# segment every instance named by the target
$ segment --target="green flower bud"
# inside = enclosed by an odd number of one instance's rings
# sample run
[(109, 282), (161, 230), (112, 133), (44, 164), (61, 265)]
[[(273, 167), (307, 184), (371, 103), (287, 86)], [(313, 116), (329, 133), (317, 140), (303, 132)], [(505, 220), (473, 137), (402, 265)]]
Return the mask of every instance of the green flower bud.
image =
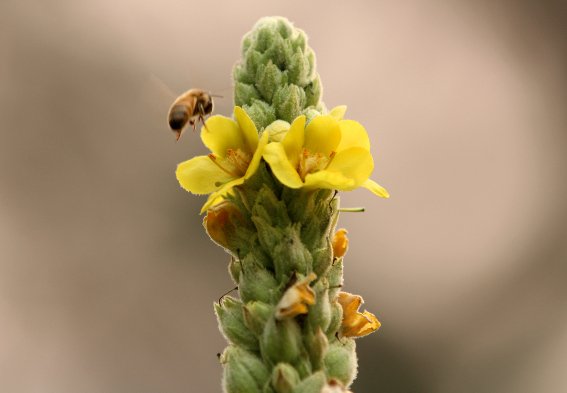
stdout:
[(262, 333), (265, 325), (270, 316), (272, 316), (274, 312), (274, 306), (258, 301), (253, 301), (246, 304), (243, 308), (243, 312), (244, 322), (247, 328), (251, 330), (255, 334), (259, 337)]
[(270, 374), (267, 368), (259, 357), (243, 349), (233, 346), (229, 346), (224, 352), (221, 358), (221, 363), (224, 363), (223, 388), (226, 393), (262, 393), (264, 387), (269, 380)]
[(257, 89), (261, 94), (264, 100), (271, 104), (273, 95), (276, 90), (282, 83), (282, 73), (276, 65), (270, 60), (266, 65), (262, 64), (259, 65), (256, 76), (256, 83), (255, 85)]
[(257, 339), (253, 333), (246, 327), (243, 316), (242, 303), (233, 297), (225, 296), (221, 303), (215, 303), (214, 307), (220, 329), (223, 334), (230, 343), (243, 347), (248, 350), (253, 351), (257, 351), (259, 348), (259, 344)]
[(348, 387), (356, 377), (357, 369), (357, 359), (355, 349), (355, 343), (353, 339), (342, 338), (339, 342), (339, 339), (330, 345), (324, 360), (326, 373), (330, 378), (334, 378), (342, 382), (344, 386)]
[(254, 102), (252, 101), (260, 98), (259, 93), (253, 85), (240, 82), (236, 82), (234, 89), (234, 98), (235, 102), (239, 102), (241, 104), (238, 106), (250, 105)]
[(288, 78), (289, 82), (295, 84), (299, 86), (306, 86), (309, 82), (310, 78), (310, 65), (308, 60), (299, 48), (292, 56), (290, 60), (288, 72)]
[(303, 380), (294, 388), (293, 393), (320, 393), (326, 383), (327, 379), (326, 375), (323, 371), (319, 371)]
[(279, 295), (278, 284), (273, 275), (262, 266), (252, 261), (252, 263), (246, 263), (247, 256), (243, 262), (243, 267), (240, 275), (239, 288), (239, 292), (242, 300), (246, 303), (249, 301), (256, 300), (268, 303), (275, 303), (275, 302)]
[(300, 378), (296, 370), (290, 364), (284, 363), (278, 363), (274, 368), (272, 372), (272, 385), (278, 393), (292, 393), (293, 389), (299, 382)]
[(301, 115), (302, 111), (306, 106), (306, 92), (295, 84), (289, 84), (278, 88), (273, 97), (273, 105), (276, 111), (277, 118), (287, 121), (291, 123), (295, 118)]
[(276, 113), (274, 108), (267, 103), (258, 99), (252, 99), (252, 105), (244, 105), (242, 106), (246, 111), (250, 117), (254, 122), (258, 130), (262, 130), (274, 121), (276, 120)]
[(264, 249), (273, 254), (273, 250), (275, 246), (281, 242), (283, 235), (280, 230), (272, 225), (270, 219), (263, 217), (269, 215), (267, 211), (263, 207), (259, 207), (254, 210), (260, 215), (251, 216), (254, 223), (258, 231), (258, 238), (261, 245)]
[(293, 319), (287, 319), (279, 321), (272, 317), (268, 320), (261, 338), (261, 349), (263, 356), (273, 364), (280, 362), (285, 362), (293, 364), (299, 357), (303, 348), (301, 332), (298, 323)]
[(322, 111), (318, 110), (314, 107), (312, 107), (310, 106), (303, 111), (302, 114), (306, 116), (306, 124), (309, 124), (313, 118), (322, 114)]

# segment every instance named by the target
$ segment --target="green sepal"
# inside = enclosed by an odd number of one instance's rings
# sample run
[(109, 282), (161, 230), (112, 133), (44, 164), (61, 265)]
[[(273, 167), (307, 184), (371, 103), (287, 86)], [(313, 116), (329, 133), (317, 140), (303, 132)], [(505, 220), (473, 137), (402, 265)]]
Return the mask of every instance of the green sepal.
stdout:
[(231, 277), (234, 283), (238, 283), (240, 279), (241, 267), (241, 262), (236, 257), (232, 256), (231, 257), (228, 267), (228, 270)]
[(336, 335), (341, 327), (342, 323), (343, 310), (339, 303), (335, 301), (331, 303), (331, 318), (328, 329), (326, 331), (327, 337), (332, 340)]
[(296, 371), (294, 367), (287, 363), (279, 363), (273, 368), (272, 373), (271, 384), (277, 393), (292, 393), (294, 387), (299, 383), (300, 379), (298, 372)]
[(314, 250), (312, 254), (313, 256), (313, 270), (318, 277), (322, 277), (326, 275), (332, 265), (333, 259), (332, 243), (329, 235), (325, 237), (325, 241), (322, 247)]
[(307, 345), (309, 349), (310, 363), (313, 370), (318, 370), (323, 369), (324, 365), (324, 358), (328, 350), (329, 344), (327, 337), (323, 332), (321, 328), (317, 326), (315, 334), (311, 331), (306, 332), (305, 336), (306, 336)]
[(302, 379), (305, 378), (313, 373), (313, 368), (309, 359), (309, 357), (308, 353), (304, 352), (300, 358), (299, 357), (295, 363), (294, 361), (294, 365), (299, 374)]
[(243, 306), (243, 314), (244, 322), (247, 328), (251, 330), (255, 335), (260, 336), (264, 330), (264, 327), (267, 321), (274, 313), (274, 306), (258, 301), (251, 301)]
[(325, 370), (329, 378), (334, 378), (340, 381), (344, 386), (348, 387), (356, 377), (357, 371), (357, 359), (355, 350), (356, 348), (355, 343), (353, 339), (343, 337), (330, 345), (324, 360)]
[(317, 106), (321, 98), (322, 94), (322, 86), (319, 75), (317, 75), (313, 82), (306, 86), (304, 91), (305, 97), (304, 106), (307, 107), (313, 106)]
[(252, 209), (253, 216), (258, 216), (265, 220), (270, 225), (281, 228), (289, 226), (291, 222), (287, 211), (287, 207), (283, 201), (279, 200), (272, 189), (266, 185), (263, 185), (261, 189), (257, 192), (256, 201)]
[(260, 358), (254, 354), (243, 349), (233, 346), (228, 346), (225, 350), (220, 359), (224, 365), (223, 382), (223, 388), (225, 393), (262, 393), (265, 385), (268, 381), (270, 377), (269, 371)]
[(340, 290), (343, 284), (343, 258), (339, 258), (334, 260), (329, 270), (327, 277), (329, 284), (329, 295), (330, 299), (334, 299)]
[(322, 390), (327, 381), (327, 377), (323, 371), (319, 371), (301, 381), (298, 385), (294, 388), (293, 393), (321, 393)]
[(229, 342), (237, 346), (240, 346), (248, 350), (253, 351), (259, 350), (259, 343), (257, 338), (247, 327), (244, 322), (242, 303), (238, 300), (229, 296), (225, 296), (220, 304), (215, 302), (214, 306), (215, 314), (216, 314), (220, 330)]
[(313, 263), (312, 256), (302, 242), (299, 235), (300, 229), (299, 224), (285, 228), (282, 232), (282, 238), (272, 249), (272, 255), (274, 266), (276, 279), (280, 282), (286, 278), (291, 276), (293, 272), (299, 273), (304, 276), (308, 275), (313, 269)]
[(271, 316), (266, 323), (263, 334), (260, 340), (262, 356), (272, 364), (276, 364), (280, 362), (294, 363), (299, 358), (303, 348), (302, 341), (301, 331), (298, 324), (295, 319), (287, 319), (280, 321)]

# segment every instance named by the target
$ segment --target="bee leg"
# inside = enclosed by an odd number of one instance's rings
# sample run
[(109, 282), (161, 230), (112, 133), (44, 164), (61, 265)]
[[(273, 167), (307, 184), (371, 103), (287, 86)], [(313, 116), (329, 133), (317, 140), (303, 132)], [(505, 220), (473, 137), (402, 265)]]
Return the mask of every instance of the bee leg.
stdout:
[(198, 121), (201, 121), (204, 127), (207, 131), (208, 132), (210, 132), (206, 124), (204, 117), (205, 114), (203, 105), (199, 101), (198, 108), (199, 114)]
[(191, 125), (194, 132), (196, 131), (196, 124), (194, 120), (190, 120), (189, 123)]

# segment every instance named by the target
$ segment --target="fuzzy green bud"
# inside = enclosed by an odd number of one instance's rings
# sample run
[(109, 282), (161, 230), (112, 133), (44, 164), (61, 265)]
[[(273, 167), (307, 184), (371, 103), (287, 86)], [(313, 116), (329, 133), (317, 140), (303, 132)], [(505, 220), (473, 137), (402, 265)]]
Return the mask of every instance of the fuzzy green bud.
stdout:
[(220, 329), (229, 342), (242, 347), (248, 350), (255, 351), (259, 350), (259, 344), (256, 337), (247, 327), (244, 322), (242, 303), (238, 300), (232, 297), (226, 296), (221, 303), (215, 303), (214, 307), (217, 317)]
[(260, 265), (252, 260), (249, 264), (247, 261), (248, 257), (243, 260), (243, 267), (240, 275), (239, 288), (239, 292), (241, 297), (244, 302), (255, 300), (261, 301), (267, 303), (274, 303), (278, 295), (278, 283), (272, 274)]
[(258, 124), (263, 124), (267, 126), (276, 120), (276, 113), (274, 108), (265, 102), (259, 99), (252, 98), (251, 100), (252, 104), (248, 105), (243, 105), (243, 107), (254, 122), (258, 128)]
[(357, 359), (355, 349), (355, 343), (353, 339), (342, 338), (330, 345), (324, 360), (325, 368), (327, 374), (330, 378), (334, 378), (340, 381), (343, 385), (348, 387), (356, 377), (357, 369)]
[(294, 119), (300, 115), (305, 107), (306, 97), (305, 91), (298, 86), (293, 84), (285, 85), (278, 88), (273, 97), (273, 105), (276, 111), (276, 116), (281, 119), (291, 123)]
[(274, 306), (258, 301), (253, 301), (246, 304), (243, 308), (243, 312), (244, 322), (247, 328), (251, 330), (257, 336), (261, 335), (268, 320), (274, 313)]
[[(268, 126), (275, 118), (290, 121), (309, 108), (321, 112), (324, 107), (320, 101), (322, 92), (320, 80), (316, 70), (316, 64), (314, 52), (307, 46), (307, 38), (304, 32), (296, 28), (285, 18), (269, 17), (260, 20), (251, 32), (246, 35), (242, 42), (242, 61), (234, 67), (233, 74), (235, 85), (234, 101), (236, 105), (244, 107), (260, 130)], [(273, 110), (270, 111), (256, 103), (260, 100)]]
[(273, 364), (280, 362), (293, 363), (298, 360), (303, 347), (301, 331), (297, 323), (294, 319), (287, 319), (279, 321), (274, 318), (270, 318), (265, 326), (263, 334), (261, 338), (261, 346), (263, 355)]
[(263, 388), (269, 380), (270, 374), (267, 368), (259, 357), (252, 353), (240, 348), (233, 346), (229, 346), (221, 356), (221, 363), (224, 363), (223, 388), (226, 393), (263, 393)]

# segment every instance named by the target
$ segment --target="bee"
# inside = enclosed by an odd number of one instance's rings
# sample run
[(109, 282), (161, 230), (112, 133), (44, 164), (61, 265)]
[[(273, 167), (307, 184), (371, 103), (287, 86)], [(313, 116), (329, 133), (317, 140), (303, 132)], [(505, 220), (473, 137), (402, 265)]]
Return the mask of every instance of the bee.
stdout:
[(168, 114), (168, 121), (170, 128), (176, 133), (176, 140), (179, 140), (187, 124), (191, 125), (195, 132), (197, 122), (202, 122), (205, 127), (204, 117), (212, 113), (213, 109), (213, 97), (217, 97), (201, 89), (194, 88), (187, 91), (178, 97), (173, 103)]

